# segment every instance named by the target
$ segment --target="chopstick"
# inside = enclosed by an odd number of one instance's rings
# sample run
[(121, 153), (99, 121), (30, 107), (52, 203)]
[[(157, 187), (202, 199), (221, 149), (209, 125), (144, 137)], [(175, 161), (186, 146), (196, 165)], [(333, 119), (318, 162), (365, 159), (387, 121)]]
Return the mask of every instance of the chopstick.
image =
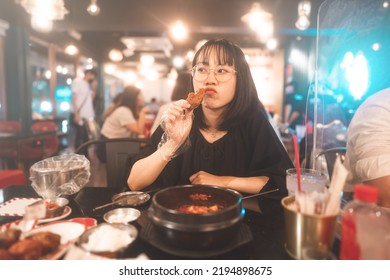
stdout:
[(271, 190), (264, 192), (255, 194), (244, 197), (242, 198), (245, 199), (251, 198), (255, 197), (270, 193), (274, 192), (279, 191), (279, 188)]

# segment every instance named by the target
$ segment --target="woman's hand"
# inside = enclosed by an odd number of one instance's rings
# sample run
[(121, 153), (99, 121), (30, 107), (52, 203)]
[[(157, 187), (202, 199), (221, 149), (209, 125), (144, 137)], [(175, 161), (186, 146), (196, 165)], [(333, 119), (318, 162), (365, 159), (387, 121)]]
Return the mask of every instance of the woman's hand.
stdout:
[(254, 194), (260, 192), (261, 190), (266, 184), (269, 180), (269, 177), (265, 176), (251, 177), (244, 177), (222, 176), (218, 176), (208, 173), (204, 171), (200, 171), (190, 176), (189, 180), (190, 180), (191, 184), (210, 185), (228, 188), (230, 188), (243, 193)]
[(191, 106), (186, 100), (178, 100), (180, 101), (173, 102), (165, 112), (162, 118), (162, 126), (168, 137), (170, 141), (174, 143), (179, 147), (184, 143), (188, 136), (192, 126), (193, 116), (192, 111), (188, 113), (187, 109)]
[(143, 108), (141, 109), (139, 114), (141, 115), (145, 115), (149, 113), (150, 112), (150, 108), (146, 106), (145, 107), (141, 107)]
[(204, 171), (199, 171), (191, 176), (189, 179), (192, 185), (193, 184), (210, 185), (221, 186), (225, 186), (221, 176), (217, 176), (206, 172)]

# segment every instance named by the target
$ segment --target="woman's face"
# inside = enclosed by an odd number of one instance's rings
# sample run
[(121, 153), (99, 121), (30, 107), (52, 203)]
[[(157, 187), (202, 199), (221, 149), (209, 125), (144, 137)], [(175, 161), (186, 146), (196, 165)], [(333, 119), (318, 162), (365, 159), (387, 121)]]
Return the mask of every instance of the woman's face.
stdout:
[[(233, 100), (235, 92), (236, 87), (237, 79), (236, 73), (233, 72), (229, 74), (230, 78), (226, 81), (221, 82), (216, 78), (214, 70), (221, 66), (224, 69), (231, 70), (235, 70), (233, 66), (225, 65), (218, 65), (218, 58), (214, 50), (210, 53), (210, 57), (205, 60), (201, 54), (196, 64), (207, 69), (211, 69), (206, 79), (202, 81), (197, 80), (195, 75), (193, 78), (193, 83), (195, 91), (199, 90), (201, 88), (205, 88), (206, 92), (203, 100), (202, 105), (204, 109), (212, 109), (210, 110), (222, 109)], [(207, 63), (204, 61), (208, 61)]]

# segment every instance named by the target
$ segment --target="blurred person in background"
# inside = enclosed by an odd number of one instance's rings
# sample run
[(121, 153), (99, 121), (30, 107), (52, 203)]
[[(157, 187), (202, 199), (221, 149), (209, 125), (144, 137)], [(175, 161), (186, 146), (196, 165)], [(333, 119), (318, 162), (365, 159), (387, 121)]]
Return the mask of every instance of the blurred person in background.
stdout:
[(203, 100), (199, 107), (192, 109), (191, 104), (186, 100), (180, 100), (173, 102), (165, 112), (163, 126), (160, 125), (152, 136), (150, 145), (143, 149), (132, 167), (128, 180), (128, 187), (133, 190), (140, 190), (150, 186), (162, 187), (191, 184), (213, 185), (225, 188), (231, 188), (244, 193), (256, 193), (278, 188), (279, 190), (267, 196), (279, 199), (287, 195), (285, 175), (287, 169), (292, 168), (293, 164), (275, 132), (268, 120), (265, 108), (259, 99), (249, 66), (241, 49), (236, 45), (224, 39), (217, 39), (206, 42), (196, 53), (192, 64), (193, 86), (193, 92), (202, 88), (206, 91)]
[[(171, 101), (176, 101), (182, 99), (186, 99), (186, 98), (188, 94), (192, 89), (192, 76), (190, 72), (180, 72), (177, 77), (175, 86), (174, 87), (171, 96)], [(163, 113), (168, 109), (171, 102), (161, 106), (153, 123), (153, 125), (151, 129), (151, 134), (155, 133), (154, 132), (160, 124)]]
[[(134, 86), (127, 86), (121, 94), (119, 95), (117, 100), (106, 111), (106, 117), (103, 124), (100, 137), (102, 140), (116, 138), (136, 138), (141, 136), (144, 134), (145, 122), (145, 115), (149, 112), (149, 108), (144, 106), (144, 99), (140, 89)], [(98, 145), (97, 151), (97, 155), (100, 161), (106, 162), (106, 156), (105, 145)]]
[(103, 112), (103, 122), (107, 117), (119, 103), (120, 100), (122, 96), (122, 93), (118, 93), (112, 100), (111, 102)]
[(149, 112), (152, 114), (157, 115), (157, 114), (159, 110), (160, 106), (158, 103), (156, 98), (154, 97), (152, 97), (150, 103), (146, 106), (149, 108)]
[(89, 140), (85, 121), (89, 119), (95, 119), (95, 114), (93, 104), (94, 99), (96, 94), (97, 82), (97, 74), (95, 70), (91, 69), (87, 69), (84, 73), (84, 77), (75, 79), (72, 84), (72, 97), (73, 115), (74, 113), (73, 119), (75, 127), (75, 149), (85, 142)]
[(380, 91), (369, 97), (359, 106), (347, 130), (347, 150), (346, 154), (345, 165), (350, 172), (346, 186), (345, 191), (352, 191), (352, 187), (356, 184), (363, 183), (376, 187), (379, 191), (379, 202), (381, 206), (390, 207), (390, 87)]
[(304, 125), (304, 119), (306, 107), (306, 100), (305, 96), (297, 91), (297, 86), (295, 82), (291, 81), (285, 86), (286, 100), (284, 108), (284, 128), (290, 128), (294, 130), (296, 129), (296, 125)]

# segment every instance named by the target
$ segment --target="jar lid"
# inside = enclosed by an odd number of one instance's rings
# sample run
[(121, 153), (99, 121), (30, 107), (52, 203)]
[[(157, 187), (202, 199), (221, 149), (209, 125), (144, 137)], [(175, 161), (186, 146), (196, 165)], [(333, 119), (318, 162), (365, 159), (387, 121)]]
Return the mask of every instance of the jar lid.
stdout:
[(356, 185), (354, 188), (354, 198), (364, 202), (370, 203), (374, 203), (378, 202), (378, 199), (379, 193), (378, 189), (372, 186), (366, 185)]

